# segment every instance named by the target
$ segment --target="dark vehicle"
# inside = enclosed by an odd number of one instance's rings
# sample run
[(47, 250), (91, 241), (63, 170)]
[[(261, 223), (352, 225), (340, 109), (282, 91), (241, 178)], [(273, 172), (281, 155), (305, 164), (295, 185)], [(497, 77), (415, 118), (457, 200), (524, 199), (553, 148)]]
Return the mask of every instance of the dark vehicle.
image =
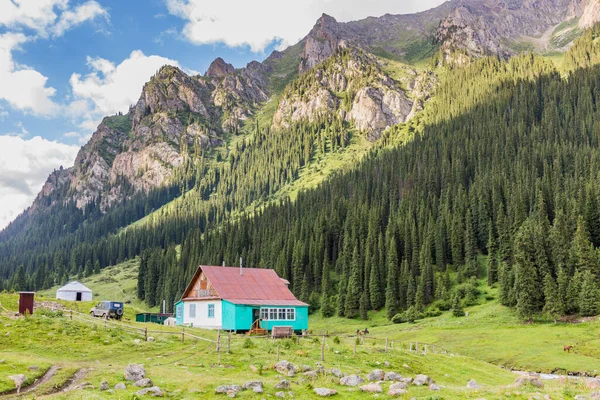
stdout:
[(114, 318), (118, 320), (122, 318), (124, 310), (123, 309), (123, 302), (107, 301), (100, 301), (96, 306), (91, 309), (90, 314), (93, 317), (101, 317), (106, 319), (109, 318)]

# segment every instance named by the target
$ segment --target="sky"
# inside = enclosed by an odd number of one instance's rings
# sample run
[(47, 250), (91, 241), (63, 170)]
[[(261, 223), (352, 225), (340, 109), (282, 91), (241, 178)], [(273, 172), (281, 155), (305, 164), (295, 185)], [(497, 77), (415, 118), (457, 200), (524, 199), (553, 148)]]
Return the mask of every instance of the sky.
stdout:
[(441, 4), (442, 0), (126, 0), (0, 0), (0, 230), (31, 204), (50, 173), (55, 169), (71, 166), (80, 147), (87, 142), (103, 117), (126, 111), (137, 101), (144, 83), (164, 64), (177, 65), (189, 74), (203, 74), (214, 58), (221, 57), (238, 68), (253, 60), (263, 61), (273, 50), (293, 45), (307, 34), (323, 12), (342, 22), (386, 14), (402, 14), (425, 10)]

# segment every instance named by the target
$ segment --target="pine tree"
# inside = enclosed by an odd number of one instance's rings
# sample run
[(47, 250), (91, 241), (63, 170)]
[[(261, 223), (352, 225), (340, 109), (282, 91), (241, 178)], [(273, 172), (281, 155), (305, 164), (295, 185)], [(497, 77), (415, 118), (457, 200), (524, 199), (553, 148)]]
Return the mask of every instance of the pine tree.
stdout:
[(592, 244), (589, 240), (583, 217), (579, 217), (576, 230), (572, 242), (569, 256), (572, 270), (578, 270), (581, 272), (590, 271), (595, 276), (597, 280), (600, 280), (600, 266), (594, 249)]
[(368, 316), (369, 302), (367, 292), (363, 291), (360, 297), (360, 303), (359, 310), (360, 318), (364, 320), (368, 320)]
[(488, 239), (487, 248), (488, 252), (487, 273), (487, 277), (488, 285), (491, 286), (498, 281), (498, 268), (497, 251), (498, 253), (496, 238), (493, 229), (493, 225), (490, 223), (488, 231)]
[(544, 288), (545, 304), (543, 310), (543, 312), (550, 316), (554, 321), (555, 325), (558, 317), (563, 314), (564, 308), (558, 291), (558, 287), (556, 283), (550, 274), (546, 274), (544, 278)]
[(463, 309), (459, 298), (457, 294), (453, 297), (452, 308), (452, 312), (453, 316), (458, 317), (464, 317), (465, 315), (464, 309)]
[(529, 321), (533, 321), (533, 315), (537, 312), (541, 310), (541, 302), (539, 289), (542, 285), (539, 279), (535, 263), (535, 256), (536, 252), (535, 243), (535, 226), (532, 219), (525, 221), (517, 233), (515, 239), (515, 283), (517, 302), (516, 306), (519, 316)]
[(344, 315), (348, 318), (354, 318), (359, 316), (360, 307), (361, 289), (359, 259), (358, 247), (355, 245), (350, 268), (350, 276), (346, 296)]
[(384, 301), (385, 301), (380, 284), (379, 277), (379, 266), (373, 263), (371, 266), (369, 281), (369, 289), (370, 299), (371, 305), (373, 309), (377, 310), (381, 309), (384, 305)]
[(386, 291), (386, 300), (385, 304), (387, 316), (390, 320), (398, 311), (398, 259), (395, 241), (391, 240), (389, 245), (388, 256), (387, 255), (388, 269)]
[(590, 271), (585, 271), (582, 275), (582, 279), (581, 288), (578, 301), (581, 315), (585, 317), (597, 315), (600, 307), (600, 297), (595, 278)]

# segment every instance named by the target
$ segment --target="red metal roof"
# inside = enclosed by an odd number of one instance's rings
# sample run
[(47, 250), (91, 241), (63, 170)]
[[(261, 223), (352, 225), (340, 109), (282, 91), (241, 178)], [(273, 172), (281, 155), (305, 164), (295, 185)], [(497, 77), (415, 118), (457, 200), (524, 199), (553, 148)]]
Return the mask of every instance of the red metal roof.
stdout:
[[(236, 304), (263, 305), (275, 305), (306, 306), (307, 304), (297, 300), (293, 294), (288, 288), (282, 279), (281, 280), (273, 269), (244, 268), (240, 276), (240, 268), (232, 267), (208, 266), (200, 266), (196, 272), (192, 281), (193, 283), (202, 271), (208, 280), (221, 298)], [(191, 288), (191, 283), (183, 294), (184, 299)]]

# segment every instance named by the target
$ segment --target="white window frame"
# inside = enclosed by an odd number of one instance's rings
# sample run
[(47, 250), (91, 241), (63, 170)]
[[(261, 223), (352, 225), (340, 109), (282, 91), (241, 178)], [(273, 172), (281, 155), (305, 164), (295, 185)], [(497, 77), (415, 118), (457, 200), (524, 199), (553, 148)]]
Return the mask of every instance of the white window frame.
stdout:
[(191, 304), (189, 305), (188, 314), (189, 318), (196, 318), (196, 304)]
[[(296, 312), (295, 308), (279, 307), (264, 307), (260, 309), (260, 315), (261, 319), (265, 320), (274, 321), (296, 321)], [(282, 316), (285, 318), (280, 318)]]
[(208, 304), (207, 311), (207, 318), (215, 318), (215, 304)]

